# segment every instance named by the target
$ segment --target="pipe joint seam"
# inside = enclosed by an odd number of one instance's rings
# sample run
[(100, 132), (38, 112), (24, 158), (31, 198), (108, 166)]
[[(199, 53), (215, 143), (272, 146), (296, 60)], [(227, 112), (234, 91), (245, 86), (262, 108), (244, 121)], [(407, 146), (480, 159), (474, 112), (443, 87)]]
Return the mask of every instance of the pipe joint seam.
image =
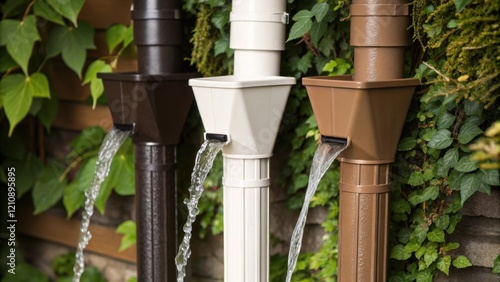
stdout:
[(289, 14), (285, 12), (268, 13), (256, 12), (230, 12), (230, 22), (273, 22), (285, 24), (289, 24)]
[(339, 182), (339, 187), (340, 191), (345, 192), (364, 194), (374, 194), (389, 193), (391, 188), (391, 183), (376, 185), (356, 185)]
[(272, 154), (268, 154), (252, 155), (245, 155), (227, 154), (223, 154), (223, 157), (227, 159), (267, 159), (271, 158)]
[(224, 177), (223, 176), (222, 183), (224, 187), (233, 188), (259, 188), (266, 187), (270, 186), (270, 178), (259, 179), (253, 180), (230, 179)]
[(132, 13), (132, 18), (135, 20), (143, 20), (164, 19), (169, 19), (178, 20), (182, 18), (181, 14), (181, 10), (177, 9), (163, 9), (161, 10), (133, 10)]
[(350, 4), (350, 15), (353, 16), (395, 16), (409, 16), (409, 9), (408, 5), (404, 4)]

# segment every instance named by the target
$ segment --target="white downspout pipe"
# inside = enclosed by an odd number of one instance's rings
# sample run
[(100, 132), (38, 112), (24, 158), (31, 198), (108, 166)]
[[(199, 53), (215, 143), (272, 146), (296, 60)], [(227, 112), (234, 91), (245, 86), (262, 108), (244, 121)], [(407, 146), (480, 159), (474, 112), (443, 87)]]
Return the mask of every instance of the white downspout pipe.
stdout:
[(231, 26), (230, 35), (230, 47), (235, 50), (234, 57), (234, 76), (246, 75), (269, 76), (277, 76), (280, 72), (280, 64), (281, 52), (285, 46), (285, 26), (288, 22), (288, 15), (286, 12), (286, 2), (283, 0), (232, 0), (232, 11), (230, 15)]
[(285, 34), (288, 15), (285, 11), (287, 0), (233, 0), (231, 16), (230, 47), (235, 50), (234, 65), (234, 75), (190, 80), (206, 132), (229, 135), (231, 141), (222, 148), (224, 163), (223, 175), (224, 197), (224, 280), (232, 282), (269, 282), (269, 163), (279, 127), (291, 86), (296, 83), (293, 77), (279, 77), (281, 53), (285, 46)]

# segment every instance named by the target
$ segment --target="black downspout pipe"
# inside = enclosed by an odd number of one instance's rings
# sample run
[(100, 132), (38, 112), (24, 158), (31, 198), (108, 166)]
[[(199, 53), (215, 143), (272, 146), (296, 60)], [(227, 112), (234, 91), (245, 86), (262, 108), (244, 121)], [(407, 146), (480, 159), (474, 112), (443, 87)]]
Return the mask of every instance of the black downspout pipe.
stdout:
[[(156, 282), (167, 281), (175, 281), (176, 277), (175, 258), (177, 244), (175, 162), (175, 146), (167, 146), (150, 142), (135, 142), (135, 164), (137, 201), (136, 218), (139, 219), (137, 223), (137, 251), (139, 258), (137, 262), (138, 281)], [(134, 23), (134, 37), (137, 48), (139, 73), (146, 74), (156, 74), (180, 72), (182, 56), (180, 47), (182, 36), (182, 28), (180, 18), (180, 0), (135, 0), (132, 15)]]
[(138, 281), (175, 281), (176, 277), (175, 258), (177, 245), (176, 226), (175, 189), (171, 189), (176, 187), (175, 178), (175, 146), (167, 146), (156, 144), (140, 143), (135, 145), (135, 162), (137, 194), (136, 194), (138, 206), (136, 211), (137, 221), (137, 249), (139, 258), (137, 262)]
[(138, 64), (138, 73), (102, 73), (98, 76), (103, 79), (106, 94), (115, 126), (133, 127), (132, 136), (135, 148), (137, 246), (137, 276), (139, 282), (157, 282), (176, 281), (175, 257), (177, 249), (176, 183), (175, 176), (175, 147), (179, 140), (181, 131), (193, 99), (192, 91), (186, 80), (200, 75), (193, 73), (182, 73), (182, 55), (181, 51), (182, 37), (181, 4), (180, 0), (134, 0), (134, 8), (132, 12), (132, 18), (134, 22), (134, 39), (137, 46)]

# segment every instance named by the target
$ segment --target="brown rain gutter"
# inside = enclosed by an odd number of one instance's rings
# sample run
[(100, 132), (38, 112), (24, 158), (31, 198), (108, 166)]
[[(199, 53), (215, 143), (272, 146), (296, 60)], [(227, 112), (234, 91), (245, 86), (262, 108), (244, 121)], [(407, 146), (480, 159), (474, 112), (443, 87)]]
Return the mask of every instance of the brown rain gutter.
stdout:
[(415, 88), (420, 82), (415, 79), (403, 79), (404, 51), (408, 41), (409, 9), (405, 2), (397, 0), (353, 0), (350, 10), (351, 16), (351, 44), (354, 48), (354, 76), (318, 77), (303, 78), (303, 83), (306, 87), (322, 136), (346, 139), (352, 144), (340, 154), (340, 168), (339, 259), (338, 279), (342, 282), (352, 281), (367, 282), (385, 282), (387, 278), (389, 203), (391, 185), (390, 178), (390, 165), (393, 161), (404, 122)]

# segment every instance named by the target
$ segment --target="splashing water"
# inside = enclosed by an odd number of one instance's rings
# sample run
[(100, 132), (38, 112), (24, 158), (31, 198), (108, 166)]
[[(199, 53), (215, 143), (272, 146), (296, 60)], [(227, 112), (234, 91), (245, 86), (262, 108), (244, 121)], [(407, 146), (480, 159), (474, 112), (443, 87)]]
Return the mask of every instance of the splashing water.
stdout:
[(225, 144), (226, 143), (209, 140), (205, 140), (197, 154), (191, 178), (191, 185), (189, 189), (190, 197), (184, 200), (184, 202), (188, 208), (188, 216), (185, 224), (183, 230), (185, 233), (184, 237), (179, 247), (178, 253), (175, 260), (178, 273), (177, 276), (177, 282), (183, 282), (186, 275), (185, 267), (191, 254), (190, 243), (193, 222), (194, 222), (199, 211), (197, 207), (200, 198), (204, 190), (202, 185), (207, 176), (208, 173), (212, 167), (215, 157)]
[(82, 221), (75, 260), (73, 282), (79, 282), (84, 269), (84, 256), (83, 251), (91, 239), (91, 233), (88, 231), (90, 220), (94, 210), (94, 203), (99, 193), (100, 187), (108, 175), (111, 163), (116, 153), (128, 136), (130, 135), (131, 131), (124, 131), (114, 128), (105, 136), (98, 154), (98, 158), (96, 165), (95, 175), (92, 181), (90, 188), (85, 191), (86, 200), (82, 214)]
[(316, 190), (320, 180), (338, 155), (345, 149), (345, 145), (335, 144), (320, 144), (317, 149), (313, 158), (312, 164), (309, 177), (309, 181), (303, 205), (298, 219), (292, 235), (288, 259), (288, 265), (286, 282), (290, 282), (297, 262), (301, 247), (303, 234), (307, 216), (310, 201)]

